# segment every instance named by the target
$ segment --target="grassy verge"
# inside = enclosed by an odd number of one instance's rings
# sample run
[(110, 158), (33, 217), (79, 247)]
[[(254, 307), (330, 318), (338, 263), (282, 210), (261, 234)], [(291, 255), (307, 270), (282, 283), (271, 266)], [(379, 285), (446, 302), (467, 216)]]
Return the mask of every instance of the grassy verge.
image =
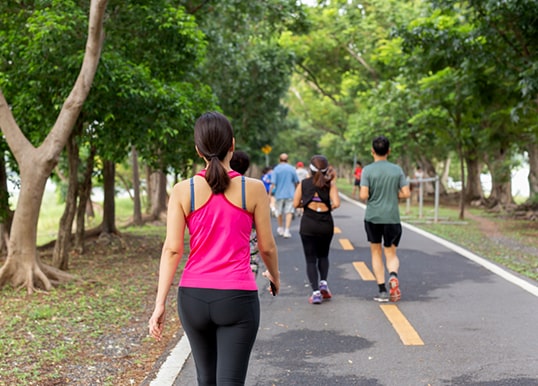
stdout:
[[(170, 339), (177, 330), (174, 291), (170, 291), (168, 318), (169, 327), (162, 342), (155, 342), (147, 337), (147, 322), (151, 313), (157, 284), (159, 259), (165, 232), (165, 224), (153, 224), (141, 227), (122, 228), (120, 223), (126, 223), (131, 215), (132, 207), (128, 202), (120, 202), (117, 206), (117, 222), (120, 226), (121, 237), (102, 237), (86, 241), (84, 255), (71, 254), (69, 271), (77, 280), (48, 292), (38, 292), (28, 297), (24, 289), (18, 291), (8, 286), (1, 289), (0, 302), (0, 385), (50, 385), (77, 384), (126, 385), (139, 384), (148, 373)], [(59, 218), (62, 212), (52, 196), (48, 196), (43, 206), (38, 228), (38, 237), (40, 246), (55, 238)], [(44, 251), (42, 262), (50, 264), (50, 251)], [(93, 223), (98, 224), (100, 220), (96, 218)], [(0, 256), (0, 265), (5, 261)]]

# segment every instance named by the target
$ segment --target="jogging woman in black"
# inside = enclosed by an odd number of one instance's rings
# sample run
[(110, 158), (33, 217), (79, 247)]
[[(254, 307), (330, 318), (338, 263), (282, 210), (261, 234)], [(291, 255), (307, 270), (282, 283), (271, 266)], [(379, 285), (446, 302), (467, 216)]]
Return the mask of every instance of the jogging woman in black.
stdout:
[(311, 304), (321, 304), (322, 299), (329, 300), (332, 296), (327, 283), (329, 267), (329, 250), (334, 231), (334, 224), (331, 211), (340, 206), (340, 200), (335, 182), (336, 178), (335, 172), (329, 165), (327, 158), (321, 155), (314, 155), (311, 160), (310, 165), (311, 177), (304, 179), (297, 187), (293, 200), (294, 207), (303, 207), (304, 211), (300, 225), (300, 233), (306, 261), (306, 272), (313, 292), (309, 299)]

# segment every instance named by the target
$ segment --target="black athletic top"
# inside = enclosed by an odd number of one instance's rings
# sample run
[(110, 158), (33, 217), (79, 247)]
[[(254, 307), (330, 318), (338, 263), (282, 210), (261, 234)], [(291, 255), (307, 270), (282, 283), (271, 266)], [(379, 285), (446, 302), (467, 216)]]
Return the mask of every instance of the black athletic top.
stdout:
[[(332, 235), (334, 232), (334, 224), (331, 212), (331, 204), (329, 192), (331, 188), (318, 188), (313, 183), (313, 178), (311, 177), (301, 181), (301, 185), (302, 195), (301, 200), (304, 210), (300, 226), (300, 234), (313, 236), (320, 235)], [(322, 202), (330, 209), (328, 211), (322, 212), (318, 212), (308, 207), (308, 204), (313, 201)]]

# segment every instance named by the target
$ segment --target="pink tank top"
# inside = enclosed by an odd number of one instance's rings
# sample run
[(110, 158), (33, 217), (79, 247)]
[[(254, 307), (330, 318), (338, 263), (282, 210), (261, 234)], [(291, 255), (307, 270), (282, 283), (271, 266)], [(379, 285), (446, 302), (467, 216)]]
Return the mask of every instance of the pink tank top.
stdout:
[[(253, 215), (245, 209), (236, 206), (227, 199), (224, 194), (212, 194), (206, 203), (197, 210), (191, 210), (186, 220), (190, 235), (190, 253), (183, 272), (179, 285), (185, 287), (243, 290), (257, 290), (255, 278), (250, 266), (250, 235), (252, 227)], [(229, 171), (230, 178), (234, 178), (242, 175), (234, 171)], [(193, 179), (191, 179), (191, 204), (194, 200)], [(205, 177), (205, 169), (197, 175)], [(245, 198), (243, 188), (243, 204)]]

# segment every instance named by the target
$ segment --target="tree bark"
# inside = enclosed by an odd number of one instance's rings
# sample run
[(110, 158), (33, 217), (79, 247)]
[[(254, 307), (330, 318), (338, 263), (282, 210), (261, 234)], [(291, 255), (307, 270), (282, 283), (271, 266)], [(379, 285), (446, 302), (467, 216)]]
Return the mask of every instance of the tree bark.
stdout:
[(103, 167), (104, 200), (103, 207), (103, 219), (101, 227), (101, 232), (107, 234), (119, 234), (115, 222), (115, 163), (111, 161), (105, 160)]
[(9, 282), (12, 286), (26, 288), (29, 295), (37, 288), (50, 289), (54, 285), (71, 277), (57, 269), (43, 265), (39, 260), (36, 244), (38, 218), (46, 182), (57, 162), (58, 157), (69, 137), (89, 92), (98, 65), (104, 37), (103, 22), (107, 0), (91, 0), (88, 34), (82, 67), (71, 92), (65, 101), (54, 125), (42, 144), (37, 149), (30, 143), (18, 126), (3, 93), (0, 90), (0, 128), (19, 166), (21, 181), (21, 188), (19, 198), (15, 212), (8, 247), (8, 255), (6, 261), (0, 270), (0, 287)]
[(156, 219), (165, 218), (167, 209), (167, 197), (168, 199), (166, 188), (166, 175), (161, 171), (154, 171), (151, 175), (150, 179), (152, 180), (151, 186), (152, 190), (151, 197), (151, 207), (150, 216), (152, 219)]
[(133, 225), (142, 225), (143, 223), (141, 207), (140, 188), (140, 180), (139, 173), (138, 156), (137, 151), (135, 146), (132, 146), (131, 152), (132, 156), (133, 181), (133, 186), (134, 194), (133, 201), (134, 199), (133, 220)]
[[(66, 202), (64, 212), (60, 220), (58, 233), (53, 252), (52, 265), (60, 270), (67, 271), (69, 268), (69, 254), (72, 242), (72, 227), (76, 212), (78, 193), (79, 149), (76, 139), (78, 135), (80, 127), (75, 131), (73, 131), (67, 143), (66, 147), (68, 159), (69, 171), (68, 186), (66, 196)], [(83, 125), (79, 118), (78, 125)]]
[(5, 159), (4, 159), (3, 154), (0, 158), (0, 253), (5, 254), (7, 253), (9, 235), (13, 217), (13, 212), (10, 208), (9, 201), (9, 193), (7, 183), (7, 175)]
[(505, 209), (515, 204), (511, 192), (511, 168), (507, 159), (511, 156), (501, 144), (495, 153), (487, 159), (488, 167), (491, 175), (492, 183), (492, 188), (490, 196), (488, 198), (487, 203), (488, 207), (492, 208), (498, 206), (502, 209)]
[(481, 165), (476, 157), (466, 157), (465, 161), (467, 168), (467, 182), (465, 190), (465, 202), (470, 203), (478, 200), (482, 202), (484, 199), (484, 195), (483, 191), (480, 177)]
[[(437, 176), (437, 172), (433, 164), (430, 159), (424, 156), (420, 156), (420, 162), (422, 169), (424, 172), (424, 178), (431, 178)], [(435, 191), (435, 182), (425, 182), (423, 184), (424, 194), (433, 194)], [(440, 191), (439, 194), (445, 194), (446, 192), (445, 188), (441, 183), (439, 187)]]
[(152, 181), (151, 174), (152, 176), (152, 171), (148, 164), (145, 168), (146, 176), (146, 191), (147, 195), (146, 210), (145, 208), (146, 214), (152, 213), (151, 212), (151, 205), (153, 200), (152, 197), (152, 191), (153, 193)]
[(536, 202), (535, 198), (538, 194), (538, 143), (534, 142), (530, 142), (527, 146), (527, 149), (529, 161), (529, 173), (528, 177), (529, 187), (529, 200), (535, 200), (532, 202)]
[(91, 144), (90, 153), (86, 161), (83, 180), (81, 184), (79, 184), (79, 201), (77, 210), (76, 227), (74, 246), (75, 250), (80, 253), (84, 253), (84, 244), (85, 222), (86, 218), (94, 218), (93, 205), (91, 201), (92, 178), (94, 165), (94, 161), (96, 153), (96, 147)]

